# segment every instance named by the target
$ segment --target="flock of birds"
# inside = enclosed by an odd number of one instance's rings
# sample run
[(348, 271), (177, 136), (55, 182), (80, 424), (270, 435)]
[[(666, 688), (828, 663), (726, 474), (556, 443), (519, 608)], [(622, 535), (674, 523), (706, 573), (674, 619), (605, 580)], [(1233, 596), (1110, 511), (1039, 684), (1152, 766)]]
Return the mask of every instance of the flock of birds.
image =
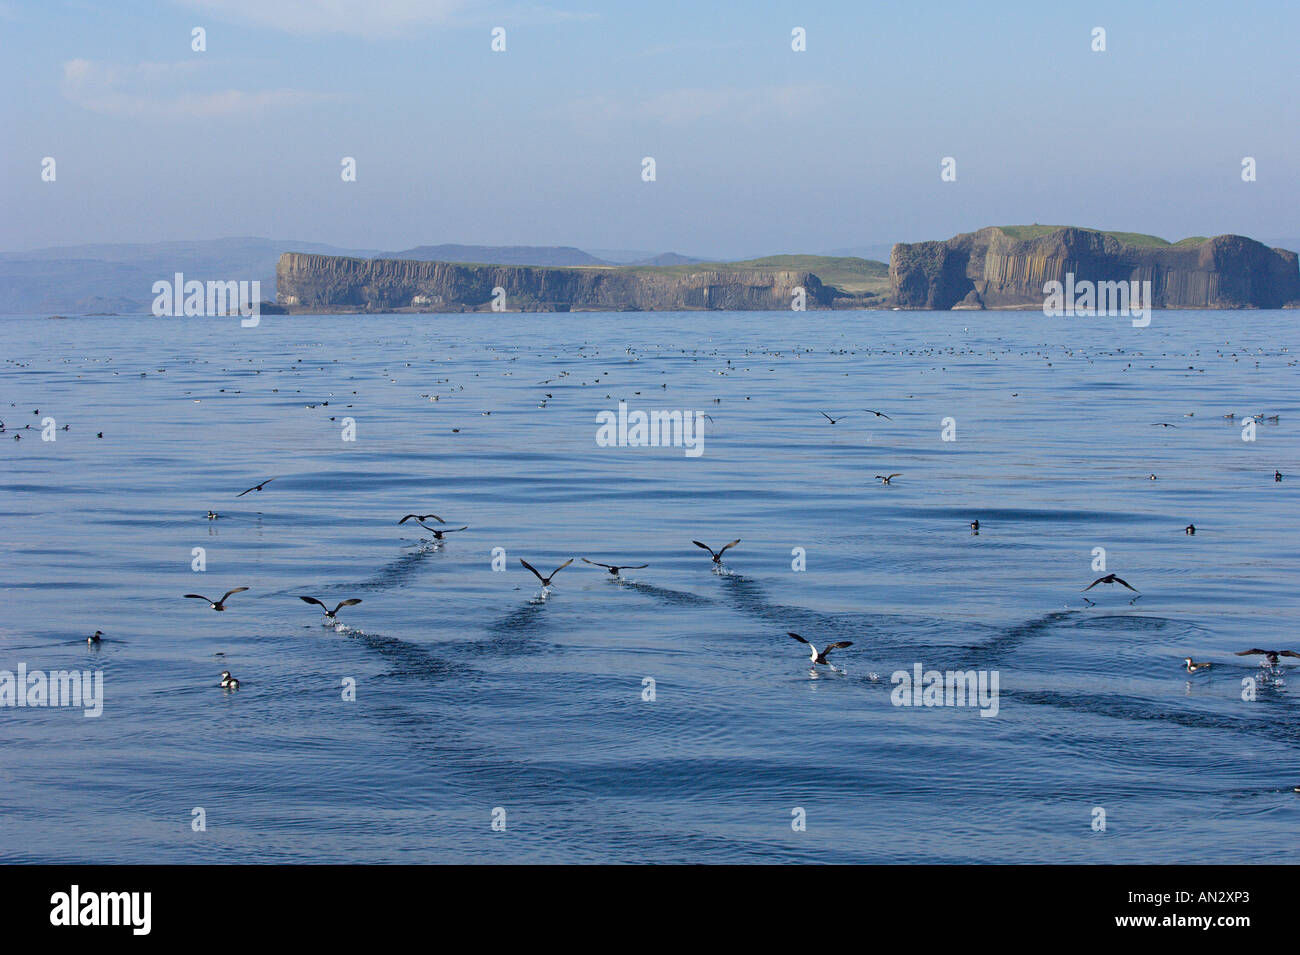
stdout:
[[(397, 522), (400, 526), (412, 521), (431, 534), (434, 545), (439, 546), (448, 534), (468, 530), (468, 526), (448, 527), (444, 518), (432, 513), (408, 513)], [(1261, 666), (1267, 678), (1279, 680), (1282, 672), (1281, 658), (1300, 658), (1297, 651), (1252, 648), (1236, 652), (1237, 656), (1262, 656)], [(787, 636), (810, 647), (809, 660), (813, 667), (820, 665), (836, 670), (827, 658), (832, 651), (852, 647), (852, 641), (840, 641), (826, 645), (821, 649), (798, 633), (787, 631)], [(344, 608), (362, 604), (362, 598), (347, 598), (338, 601), (333, 608), (317, 597), (298, 594), (298, 599), (321, 608), (326, 626), (336, 625), (338, 613)], [(545, 575), (525, 559), (519, 557), (519, 563), (537, 578), (541, 585), (539, 599), (544, 600), (557, 574), (574, 563), (575, 557), (567, 560)], [(227, 591), (218, 599), (195, 593), (183, 594), (184, 598), (205, 601), (213, 612), (226, 612), (226, 603), (233, 595), (250, 590), (249, 586), (239, 586)], [(1101, 585), (1118, 585), (1136, 594), (1135, 601), (1142, 596), (1141, 592), (1115, 573), (1108, 573), (1096, 579), (1083, 589), (1083, 594)], [(703, 541), (691, 540), (692, 544), (708, 552), (715, 570), (721, 570), (724, 553), (742, 542), (737, 538), (715, 550)], [(580, 560), (589, 565), (602, 568), (613, 577), (621, 579), (622, 571), (647, 568), (649, 564), (610, 564), (591, 560), (584, 556)], [(227, 689), (238, 689), (241, 682), (228, 671), (222, 671), (218, 686)], [(1212, 662), (1198, 662), (1188, 657), (1183, 660), (1188, 674), (1210, 669)], [(237, 498), (253, 492), (260, 492), (277, 477), (271, 477), (237, 494)], [(92, 645), (100, 643), (105, 635), (97, 629), (86, 641)], [(885, 486), (902, 474), (876, 475)], [(974, 534), (979, 534), (981, 525), (977, 518), (968, 524)], [(206, 516), (210, 520), (219, 519), (219, 514), (209, 509)], [(1195, 533), (1194, 525), (1190, 524), (1183, 530), (1190, 535)], [(1274, 471), (1274, 481), (1282, 481), (1282, 473)], [(1089, 606), (1096, 605), (1087, 598), (1083, 598)]]

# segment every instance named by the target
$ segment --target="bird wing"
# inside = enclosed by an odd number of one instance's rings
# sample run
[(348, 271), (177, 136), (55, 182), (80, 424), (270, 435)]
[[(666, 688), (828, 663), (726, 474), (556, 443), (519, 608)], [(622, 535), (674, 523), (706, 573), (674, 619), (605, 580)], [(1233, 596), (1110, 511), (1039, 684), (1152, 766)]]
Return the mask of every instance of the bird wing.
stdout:
[(545, 578), (531, 565), (526, 561), (520, 558), (520, 564), (531, 572), (541, 581), (545, 584)]
[(580, 558), (585, 562), (592, 565), (603, 567), (609, 569), (617, 569), (610, 565), (606, 564), (592, 561), (584, 557)]
[(560, 565), (554, 570), (550, 576), (552, 578), (561, 570), (562, 570), (574, 562), (573, 557), (568, 560)]
[(329, 613), (328, 609), (322, 601), (313, 597), (303, 596), (299, 596), (299, 599), (310, 604), (314, 604), (318, 605), (324, 609)]
[(705, 544), (701, 542), (692, 540), (692, 543), (701, 548), (705, 549), (710, 552), (711, 555), (715, 553), (712, 548)]
[(823, 649), (821, 653), (823, 657), (835, 649), (848, 647), (853, 645), (851, 641), (843, 641), (830, 644)]
[(462, 531), (467, 529), (467, 526), (463, 526), (459, 528), (446, 528), (442, 529), (444, 533), (448, 533)]
[(893, 473), (888, 476), (891, 481), (893, 477), (901, 476), (901, 472), (897, 472), (899, 473)]
[(737, 539), (730, 542), (723, 546), (718, 552), (718, 556), (721, 556), (726, 550), (739, 544), (741, 539)]
[(1112, 575), (1112, 579), (1116, 582), (1136, 593), (1140, 593), (1137, 590), (1121, 578), (1116, 576)]
[(835, 423), (835, 419), (832, 418), (824, 412), (819, 412), (822, 416), (827, 418), (831, 423)]
[(867, 412), (878, 416), (888, 418), (886, 419), (893, 420), (889, 416), (881, 412), (870, 409), (863, 409)]
[(249, 493), (253, 490), (258, 489), (255, 487), (251, 487), (236, 495), (236, 497), (244, 496), (245, 494)]
[(357, 605), (363, 601), (359, 598), (341, 600), (330, 614), (332, 616), (336, 614), (343, 607)]
[(414, 519), (412, 518), (419, 520), (420, 515), (409, 514), (400, 519), (398, 523), (402, 524), (409, 520)]
[(1091, 589), (1101, 583), (1107, 579), (1106, 577), (1101, 577), (1096, 580), (1087, 587), (1085, 587), (1083, 593)]
[(1294, 651), (1288, 650), (1280, 651), (1278, 655), (1280, 656), (1295, 657), (1300, 657), (1300, 653)]
[(249, 587), (243, 586), (231, 590), (224, 594), (219, 602), (223, 603), (233, 594), (249, 590)]
[(621, 565), (618, 569), (643, 569), (648, 567), (648, 564), (644, 564), (640, 565)]
[(810, 642), (798, 634), (793, 632), (787, 632), (787, 635), (802, 643), (807, 644)]
[(1233, 655), (1266, 655), (1269, 651), (1263, 649), (1254, 648), (1237, 652)]
[[(202, 595), (196, 594), (190, 594), (182, 595), (186, 598), (190, 598), (201, 599), (209, 602), (209, 603), (213, 602), (210, 599)], [(1252, 652), (1263, 652), (1261, 651), (1249, 651)]]

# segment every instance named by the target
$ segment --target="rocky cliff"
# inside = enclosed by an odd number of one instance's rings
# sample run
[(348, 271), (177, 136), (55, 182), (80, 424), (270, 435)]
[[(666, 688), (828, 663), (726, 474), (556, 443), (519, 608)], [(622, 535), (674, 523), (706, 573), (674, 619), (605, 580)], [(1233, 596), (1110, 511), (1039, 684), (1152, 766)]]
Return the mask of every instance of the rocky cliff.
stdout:
[(805, 288), (807, 308), (830, 307), (835, 293), (809, 271), (776, 269), (706, 270), (659, 270), (648, 268), (559, 268), (457, 264), (445, 262), (353, 258), (284, 252), (277, 265), (277, 302), (294, 310), (459, 312), (490, 309), (495, 288), (503, 289), (506, 311), (626, 310), (679, 310), (702, 309), (755, 310), (790, 309), (795, 288)]
[(1149, 281), (1154, 308), (1277, 308), (1300, 299), (1300, 270), (1295, 252), (1269, 248), (1247, 237), (1227, 235), (1175, 244), (1135, 243), (1108, 233), (1069, 227), (1058, 228), (1033, 238), (1017, 238), (996, 226), (946, 240), (894, 245), (890, 262), (891, 295), (896, 306), (947, 310), (955, 306), (997, 308), (1043, 306), (1045, 283), (1054, 280), (1064, 283), (1068, 272), (1078, 281)]

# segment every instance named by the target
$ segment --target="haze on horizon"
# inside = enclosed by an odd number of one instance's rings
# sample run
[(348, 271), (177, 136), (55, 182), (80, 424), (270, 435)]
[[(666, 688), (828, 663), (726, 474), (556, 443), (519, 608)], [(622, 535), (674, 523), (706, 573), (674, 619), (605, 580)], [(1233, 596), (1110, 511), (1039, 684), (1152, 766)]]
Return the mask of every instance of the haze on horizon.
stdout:
[[(99, 9), (80, 3), (0, 0), (0, 29), (7, 42), (0, 72), (8, 94), (0, 104), (0, 250), (105, 242), (148, 242), (256, 235), (393, 251), (428, 244), (563, 245), (737, 258), (779, 252), (824, 252), (949, 236), (986, 225), (1040, 222), (1153, 233), (1169, 239), (1232, 232), (1267, 240), (1299, 234), (1300, 152), (1292, 45), (1300, 30), (1300, 7), (1288, 3), (1094, 2), (1044, 6), (1019, 0), (981, 11), (956, 2), (804, 5), (768, 2), (711, 8), (680, 0), (612, 5), (568, 0), (475, 3), (458, 0), (134, 0)], [(357, 182), (341, 181), (341, 158), (356, 158)], [(940, 182), (942, 158), (956, 158), (957, 180)], [(491, 30), (506, 29), (506, 51), (491, 51)], [(790, 49), (794, 27), (806, 29), (807, 51)], [(1242, 182), (1240, 164), (1256, 160), (1258, 181)], [(194, 27), (206, 30), (206, 52), (190, 49)], [(56, 159), (57, 181), (41, 181), (46, 156)], [(656, 160), (656, 182), (640, 177), (645, 156)], [(1106, 29), (1106, 52), (1090, 49), (1097, 26)]]

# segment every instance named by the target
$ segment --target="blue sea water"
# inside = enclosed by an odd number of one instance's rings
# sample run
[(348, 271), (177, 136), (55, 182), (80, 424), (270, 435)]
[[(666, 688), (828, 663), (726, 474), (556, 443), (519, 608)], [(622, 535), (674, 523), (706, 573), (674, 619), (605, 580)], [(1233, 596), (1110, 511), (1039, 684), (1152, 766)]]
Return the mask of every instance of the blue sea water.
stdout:
[[(1300, 464), (1295, 312), (1156, 312), (1148, 329), (1110, 318), (1048, 319), (1037, 313), (860, 312), (278, 317), (247, 330), (235, 319), (5, 317), (0, 379), (0, 670), (102, 670), (103, 715), (87, 719), (78, 708), (0, 708), (0, 860), (8, 862), (1295, 862), (1300, 806), (1300, 671), (1266, 682), (1246, 648), (1297, 648)], [(596, 415), (624, 400), (630, 409), (705, 411), (704, 449), (597, 446)], [(999, 709), (894, 706), (892, 673), (923, 669), (997, 672)], [(520, 557), (544, 571), (580, 555), (608, 563), (649, 563), (619, 581), (579, 560), (559, 573), (545, 601)], [(400, 517), (432, 511), (464, 530), (434, 549)], [(363, 598), (332, 629), (298, 595)], [(789, 629), (819, 643), (853, 641), (815, 674)], [(1143, 596), (1092, 582), (1095, 550)], [(223, 614), (181, 596), (239, 587)], [(719, 574), (692, 539), (718, 546), (737, 537)], [(1243, 415), (1280, 415), (1243, 441)], [(236, 692), (217, 687), (226, 668), (243, 682)], [(40, 440), (45, 417), (70, 428)], [(1215, 664), (1189, 676), (1183, 656)]]

